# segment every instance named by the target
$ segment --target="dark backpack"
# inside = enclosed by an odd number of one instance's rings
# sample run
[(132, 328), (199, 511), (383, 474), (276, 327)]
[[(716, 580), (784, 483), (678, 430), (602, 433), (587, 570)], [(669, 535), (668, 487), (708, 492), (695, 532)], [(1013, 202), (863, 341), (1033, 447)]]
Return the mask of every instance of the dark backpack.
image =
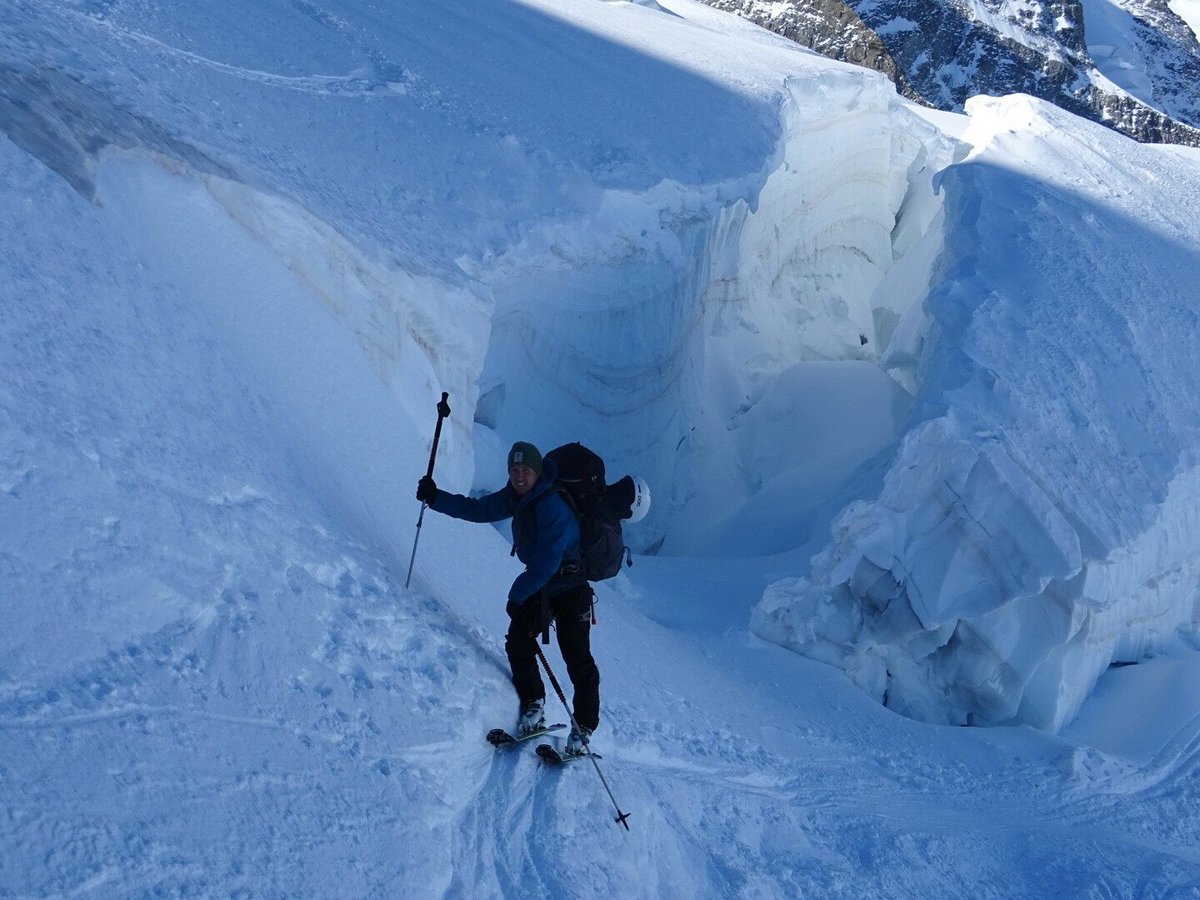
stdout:
[(601, 457), (577, 441), (549, 451), (545, 456), (555, 462), (558, 471), (554, 491), (563, 496), (577, 518), (581, 535), (581, 572), (589, 582), (609, 579), (619, 573), (624, 559), (632, 566), (632, 556), (623, 540), (621, 519), (630, 515), (629, 507), (611, 493), (605, 479), (605, 466)]

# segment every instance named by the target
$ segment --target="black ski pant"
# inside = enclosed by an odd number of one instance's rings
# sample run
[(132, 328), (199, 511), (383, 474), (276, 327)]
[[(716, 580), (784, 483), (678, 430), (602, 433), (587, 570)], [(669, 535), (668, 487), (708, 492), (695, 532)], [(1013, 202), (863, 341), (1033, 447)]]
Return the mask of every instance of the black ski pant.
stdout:
[[(590, 643), (593, 591), (587, 582), (568, 589), (549, 598), (549, 612), (554, 622), (559, 647), (574, 689), (573, 703), (575, 720), (582, 727), (594, 731), (599, 722), (599, 671), (591, 652)], [(536, 655), (536, 642), (542, 629), (542, 597), (537, 595), (528, 599), (511, 622), (506, 636), (505, 647), (512, 673), (512, 680), (522, 706), (527, 702), (545, 697), (545, 689)]]

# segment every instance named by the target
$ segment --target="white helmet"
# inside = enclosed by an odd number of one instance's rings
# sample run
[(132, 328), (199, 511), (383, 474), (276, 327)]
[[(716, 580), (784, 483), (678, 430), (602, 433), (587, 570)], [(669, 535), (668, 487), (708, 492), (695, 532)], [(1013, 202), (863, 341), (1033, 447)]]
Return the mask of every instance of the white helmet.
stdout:
[(650, 509), (651, 499), (649, 486), (644, 480), (637, 476), (632, 476), (634, 488), (634, 496), (631, 505), (631, 514), (626, 521), (631, 523), (639, 521), (645, 517)]

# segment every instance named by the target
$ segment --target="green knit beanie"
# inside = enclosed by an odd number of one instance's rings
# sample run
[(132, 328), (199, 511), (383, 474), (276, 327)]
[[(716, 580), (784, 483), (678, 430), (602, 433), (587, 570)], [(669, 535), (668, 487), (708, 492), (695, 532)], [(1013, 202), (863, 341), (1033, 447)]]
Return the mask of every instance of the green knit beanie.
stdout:
[(532, 443), (518, 441), (512, 447), (508, 456), (508, 466), (510, 470), (517, 465), (527, 466), (540, 476), (543, 470), (542, 458), (540, 452)]

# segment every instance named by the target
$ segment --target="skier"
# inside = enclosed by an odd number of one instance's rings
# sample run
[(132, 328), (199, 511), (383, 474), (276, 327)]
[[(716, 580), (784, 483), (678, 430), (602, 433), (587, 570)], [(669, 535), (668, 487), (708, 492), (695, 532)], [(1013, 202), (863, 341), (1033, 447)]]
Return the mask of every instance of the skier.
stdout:
[(553, 459), (544, 459), (533, 443), (516, 442), (508, 453), (509, 482), (500, 490), (476, 499), (440, 490), (428, 474), (419, 480), (416, 498), (439, 513), (472, 522), (495, 522), (511, 517), (515, 554), (526, 567), (510, 587), (506, 609), (511, 619), (504, 643), (521, 709), (517, 730), (519, 737), (544, 728), (545, 689), (536, 659), (536, 637), (555, 620), (559, 646), (574, 690), (574, 722), (563, 755), (581, 755), (599, 721), (599, 672), (590, 649), (591, 616), (594, 594), (580, 567), (580, 530), (574, 513), (554, 487), (557, 470)]

